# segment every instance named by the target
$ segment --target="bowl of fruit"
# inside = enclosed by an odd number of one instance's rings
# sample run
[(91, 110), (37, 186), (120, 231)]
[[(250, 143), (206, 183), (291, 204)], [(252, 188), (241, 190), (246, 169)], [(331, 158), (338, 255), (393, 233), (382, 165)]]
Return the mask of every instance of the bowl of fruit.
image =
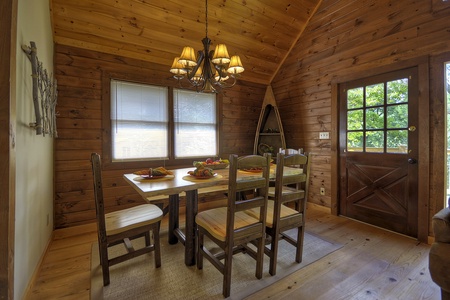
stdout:
[(209, 158), (204, 161), (198, 162), (200, 161), (194, 161), (193, 164), (194, 166), (198, 166), (199, 163), (205, 167), (215, 170), (220, 169), (224, 169), (228, 167), (229, 165), (229, 161), (226, 159), (221, 159), (215, 160), (211, 158)]

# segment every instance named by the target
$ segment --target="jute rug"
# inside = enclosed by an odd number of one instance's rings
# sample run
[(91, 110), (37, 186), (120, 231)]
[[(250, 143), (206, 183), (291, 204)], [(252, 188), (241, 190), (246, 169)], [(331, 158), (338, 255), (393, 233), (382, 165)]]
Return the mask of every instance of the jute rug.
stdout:
[[(160, 268), (155, 268), (153, 252), (110, 267), (110, 286), (103, 287), (102, 273), (99, 259), (97, 242), (92, 245), (91, 274), (91, 300), (111, 300), (168, 299), (172, 300), (181, 299), (185, 300), (194, 299), (223, 299), (222, 292), (222, 283), (223, 277), (221, 273), (205, 259), (203, 269), (199, 270), (194, 266), (187, 267), (184, 263), (184, 246), (179, 243), (175, 245), (169, 245), (167, 241), (167, 233), (161, 231), (161, 254), (162, 264)], [(231, 292), (229, 299), (242, 299), (319, 259), (342, 247), (342, 245), (334, 244), (314, 235), (305, 233), (303, 259), (301, 264), (295, 262), (295, 248), (284, 241), (280, 241), (276, 276), (270, 276), (268, 269), (269, 258), (265, 255), (263, 279), (258, 280), (255, 276), (256, 261), (246, 254), (242, 253), (233, 256)], [(111, 248), (110, 255), (116, 255), (124, 251), (123, 244)], [(290, 234), (295, 235), (295, 229)]]

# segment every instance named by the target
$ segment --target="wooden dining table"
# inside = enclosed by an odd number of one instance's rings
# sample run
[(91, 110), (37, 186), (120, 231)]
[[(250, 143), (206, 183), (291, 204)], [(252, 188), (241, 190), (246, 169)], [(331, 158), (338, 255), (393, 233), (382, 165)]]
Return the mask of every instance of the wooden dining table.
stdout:
[[(198, 211), (198, 190), (204, 188), (213, 187), (217, 187), (216, 191), (222, 190), (226, 192), (228, 184), (228, 169), (224, 169), (214, 170), (215, 176), (209, 179), (198, 179), (188, 174), (188, 171), (194, 171), (194, 167), (171, 170), (174, 174), (162, 178), (154, 179), (143, 179), (141, 176), (133, 174), (124, 174), (124, 178), (145, 200), (149, 201), (156, 196), (167, 195), (169, 199), (169, 218), (168, 239), (170, 244), (174, 244), (181, 240), (185, 247), (185, 264), (189, 266), (195, 264), (195, 217)], [(186, 192), (186, 215), (184, 233), (179, 227), (179, 197), (182, 192)]]
[[(169, 211), (168, 240), (170, 244), (175, 244), (179, 241), (183, 243), (185, 247), (185, 265), (190, 266), (195, 264), (195, 246), (196, 234), (195, 217), (198, 211), (198, 191), (201, 189), (206, 189), (226, 192), (228, 188), (229, 168), (214, 170), (215, 176), (209, 179), (198, 179), (189, 175), (187, 171), (193, 171), (196, 167), (190, 167), (171, 170), (174, 174), (162, 178), (152, 179), (145, 179), (138, 175), (132, 174), (124, 174), (124, 178), (145, 200), (151, 202), (157, 196), (167, 195), (169, 199)], [(186, 195), (186, 212), (184, 233), (179, 227), (179, 197), (183, 191)], [(239, 171), (238, 177), (261, 176), (251, 172)], [(271, 166), (271, 178), (274, 179), (275, 170), (275, 166)], [(284, 173), (289, 175), (289, 172)]]

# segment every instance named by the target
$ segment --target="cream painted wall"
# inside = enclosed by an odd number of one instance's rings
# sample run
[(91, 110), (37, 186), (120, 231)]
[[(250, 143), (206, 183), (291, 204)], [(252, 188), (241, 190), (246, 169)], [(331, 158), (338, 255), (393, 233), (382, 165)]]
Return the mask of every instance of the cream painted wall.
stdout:
[(35, 41), (37, 48), (37, 56), (49, 74), (53, 74), (53, 40), (51, 26), (49, 6), (49, 0), (18, 0), (17, 49), (17, 64), (16, 68), (17, 80), (17, 104), (16, 161), (15, 243), (14, 266), (14, 299), (23, 299), (27, 288), (33, 275), (36, 270), (50, 240), (53, 229), (53, 138), (48, 136), (36, 135), (35, 130), (31, 129), (28, 124), (35, 121), (34, 108), (32, 100), (32, 90), (31, 63), (21, 48), (21, 45), (30, 45), (30, 41)]

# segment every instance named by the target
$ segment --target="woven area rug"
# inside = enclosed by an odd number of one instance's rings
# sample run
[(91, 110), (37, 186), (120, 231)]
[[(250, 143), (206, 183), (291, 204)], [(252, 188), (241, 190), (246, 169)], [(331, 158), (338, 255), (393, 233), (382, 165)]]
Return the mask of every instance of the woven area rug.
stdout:
[[(194, 266), (187, 267), (184, 263), (184, 246), (179, 243), (175, 245), (168, 245), (166, 232), (161, 232), (161, 242), (162, 264), (160, 268), (155, 268), (153, 252), (116, 265), (110, 268), (110, 285), (103, 288), (102, 273), (99, 263), (98, 247), (96, 242), (92, 245), (91, 274), (91, 300), (97, 300), (128, 299), (132, 300), (147, 299), (223, 299), (222, 292), (222, 274), (205, 259), (203, 269), (199, 270)], [(263, 279), (259, 280), (254, 276), (256, 263), (248, 254), (240, 253), (233, 256), (231, 294), (228, 299), (242, 299), (319, 259), (342, 247), (342, 245), (331, 243), (311, 234), (305, 233), (303, 259), (301, 264), (295, 263), (295, 248), (284, 241), (280, 241), (276, 276), (270, 276), (268, 269), (269, 258), (265, 255)], [(118, 245), (111, 248), (110, 255), (116, 255), (124, 251), (123, 245)], [(290, 234), (295, 235), (294, 229)]]

